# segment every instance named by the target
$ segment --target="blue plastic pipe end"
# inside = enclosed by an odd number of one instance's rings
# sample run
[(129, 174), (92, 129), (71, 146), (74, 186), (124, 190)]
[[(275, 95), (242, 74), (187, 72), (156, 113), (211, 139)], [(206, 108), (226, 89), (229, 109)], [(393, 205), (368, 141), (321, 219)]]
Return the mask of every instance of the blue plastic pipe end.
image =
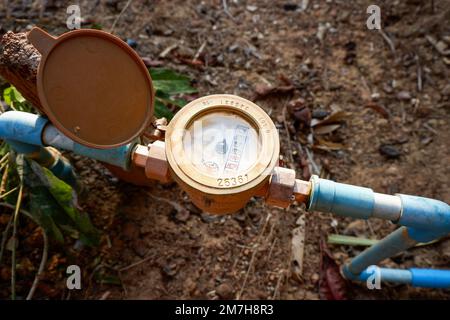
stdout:
[(310, 180), (312, 185), (311, 195), (308, 207), (308, 211), (315, 210), (325, 212), (329, 212), (343, 216), (348, 216), (354, 218), (367, 219), (372, 215), (374, 204), (374, 193), (372, 189), (340, 183), (325, 179), (321, 179), (317, 176), (313, 175)]
[(443, 288), (450, 289), (450, 270), (442, 270), (426, 269), (412, 268), (408, 270), (412, 273), (412, 284), (414, 287), (437, 288)]
[(48, 121), (46, 118), (30, 113), (18, 111), (10, 111), (0, 114), (0, 138), (6, 140), (26, 142), (28, 144), (39, 146), (43, 146), (42, 139), (42, 132)]

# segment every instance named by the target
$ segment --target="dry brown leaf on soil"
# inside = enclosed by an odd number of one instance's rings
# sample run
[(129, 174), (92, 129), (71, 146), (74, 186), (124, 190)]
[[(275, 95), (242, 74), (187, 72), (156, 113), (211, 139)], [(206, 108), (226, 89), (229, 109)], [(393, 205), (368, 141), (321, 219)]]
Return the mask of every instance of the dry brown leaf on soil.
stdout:
[(338, 123), (342, 122), (348, 118), (352, 114), (349, 112), (342, 111), (338, 111), (336, 112), (335, 112), (329, 116), (322, 120), (314, 119), (311, 122), (311, 127), (313, 127), (325, 125)]
[(322, 139), (318, 137), (315, 137), (316, 142), (313, 146), (313, 149), (325, 150), (326, 151), (340, 150), (345, 149), (345, 146), (344, 145), (340, 143), (332, 142)]
[(326, 240), (322, 238), (320, 242), (321, 257), (320, 268), (319, 291), (319, 295), (322, 300), (347, 300), (347, 284), (345, 279), (341, 276), (340, 272), (339, 267), (333, 258), (326, 244)]
[(314, 130), (314, 134), (316, 134), (321, 135), (330, 133), (336, 130), (342, 126), (339, 124), (331, 124), (329, 125), (323, 125), (319, 126), (315, 129)]
[(292, 93), (295, 89), (296, 88), (292, 85), (276, 86), (269, 86), (264, 84), (260, 84), (255, 86), (255, 97), (252, 99), (255, 100), (260, 98), (264, 98), (270, 95), (284, 94), (288, 94)]
[(385, 118), (388, 119), (390, 116), (390, 114), (388, 110), (383, 106), (379, 104), (372, 102), (370, 102), (366, 104), (366, 107), (368, 107), (372, 109), (380, 114)]

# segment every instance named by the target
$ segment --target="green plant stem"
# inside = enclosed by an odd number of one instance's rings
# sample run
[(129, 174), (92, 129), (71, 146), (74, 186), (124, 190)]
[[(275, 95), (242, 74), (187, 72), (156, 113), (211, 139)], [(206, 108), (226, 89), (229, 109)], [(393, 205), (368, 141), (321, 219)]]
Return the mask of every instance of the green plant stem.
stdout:
[(13, 236), (12, 234), (13, 242), (11, 264), (11, 300), (15, 300), (16, 298), (16, 292), (15, 288), (16, 280), (16, 258), (17, 236), (17, 226), (20, 209), (21, 204), (22, 200), (23, 190), (23, 183), (21, 182), (18, 196), (15, 209), (13, 223)]

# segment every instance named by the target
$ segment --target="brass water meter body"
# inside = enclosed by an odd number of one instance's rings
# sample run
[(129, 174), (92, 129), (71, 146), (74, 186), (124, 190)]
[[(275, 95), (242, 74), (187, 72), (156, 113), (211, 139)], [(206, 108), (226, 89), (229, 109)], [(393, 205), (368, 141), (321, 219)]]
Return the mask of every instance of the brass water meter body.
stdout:
[(232, 213), (242, 208), (252, 196), (259, 194), (263, 195), (269, 182), (273, 170), (278, 163), (279, 153), (279, 139), (277, 129), (268, 115), (257, 105), (243, 98), (231, 95), (210, 95), (193, 101), (181, 109), (170, 122), (166, 132), (165, 150), (172, 177), (189, 195), (195, 205), (207, 212), (218, 214)]

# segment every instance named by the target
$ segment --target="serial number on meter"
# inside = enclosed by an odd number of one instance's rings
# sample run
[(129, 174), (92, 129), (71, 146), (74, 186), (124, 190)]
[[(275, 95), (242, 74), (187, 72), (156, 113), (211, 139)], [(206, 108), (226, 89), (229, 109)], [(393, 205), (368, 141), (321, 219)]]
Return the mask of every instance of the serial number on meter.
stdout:
[(248, 179), (248, 174), (244, 174), (246, 175), (239, 175), (235, 177), (227, 178), (218, 178), (217, 181), (217, 185), (221, 187), (235, 186), (243, 184), (247, 182), (248, 182), (249, 178)]

